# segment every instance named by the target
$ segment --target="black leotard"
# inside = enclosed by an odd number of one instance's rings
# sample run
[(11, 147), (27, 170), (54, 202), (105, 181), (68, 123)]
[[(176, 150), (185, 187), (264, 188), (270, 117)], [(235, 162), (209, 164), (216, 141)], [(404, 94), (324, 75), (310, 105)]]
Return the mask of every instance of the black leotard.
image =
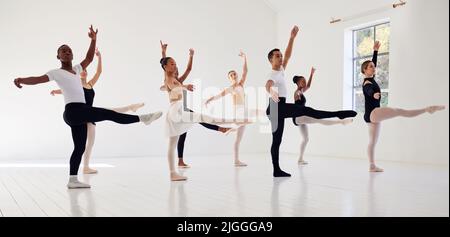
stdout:
[[(367, 123), (371, 123), (370, 116), (374, 109), (381, 107), (380, 106), (381, 97), (379, 100), (378, 100), (374, 98), (374, 94), (379, 93), (381, 93), (381, 90), (377, 82), (376, 82), (374, 77), (372, 78), (368, 78), (364, 79), (363, 86), (363, 91), (365, 99), (365, 112), (364, 119)], [(372, 62), (377, 66), (377, 60), (378, 52), (374, 51)], [(366, 82), (370, 82), (368, 83), (366, 85)]]

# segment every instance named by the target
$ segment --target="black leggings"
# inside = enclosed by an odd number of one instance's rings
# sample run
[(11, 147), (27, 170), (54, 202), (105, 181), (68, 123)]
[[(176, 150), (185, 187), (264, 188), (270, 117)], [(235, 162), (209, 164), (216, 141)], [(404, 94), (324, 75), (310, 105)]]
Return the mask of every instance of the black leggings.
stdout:
[(85, 104), (81, 103), (71, 103), (66, 105), (63, 117), (65, 122), (71, 127), (72, 136), (74, 144), (74, 149), (70, 159), (70, 175), (77, 175), (78, 171), (82, 158), (85, 149), (87, 137), (87, 123), (94, 122), (99, 122), (109, 120), (121, 124), (130, 124), (139, 122), (140, 120), (138, 116), (118, 113), (110, 110), (99, 108), (91, 107)]
[(279, 160), (279, 149), (282, 142), (282, 138), (284, 130), (285, 120), (287, 118), (295, 118), (305, 116), (311, 117), (316, 119), (320, 119), (331, 118), (336, 117), (340, 119), (344, 119), (350, 117), (356, 117), (357, 113), (354, 111), (349, 110), (332, 112), (315, 110), (309, 107), (302, 106), (294, 104), (286, 104), (286, 98), (280, 98), (279, 104), (270, 99), (269, 107), (268, 107), (266, 112), (271, 122), (272, 130), (272, 135), (273, 139), (271, 149), (272, 162), (274, 171), (280, 171)]
[[(179, 138), (177, 146), (178, 157), (181, 159), (183, 159), (184, 155), (184, 146), (187, 135), (187, 133), (183, 133)], [(206, 128), (211, 130), (218, 131), (219, 131), (219, 126), (205, 123), (201, 123), (199, 124)], [(192, 113), (194, 112), (191, 110), (187, 110)]]

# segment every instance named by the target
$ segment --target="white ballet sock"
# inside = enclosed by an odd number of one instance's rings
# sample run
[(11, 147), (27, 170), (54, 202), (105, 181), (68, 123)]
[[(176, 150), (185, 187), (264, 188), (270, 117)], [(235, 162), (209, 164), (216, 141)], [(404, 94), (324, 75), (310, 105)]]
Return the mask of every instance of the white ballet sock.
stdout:
[(164, 114), (161, 112), (155, 112), (157, 113), (152, 113), (144, 115), (140, 115), (139, 118), (141, 123), (142, 121), (145, 125), (149, 125), (153, 122), (159, 119)]
[(371, 164), (369, 172), (373, 172), (376, 173), (380, 172), (384, 172), (384, 169), (378, 167), (374, 164)]
[(234, 163), (236, 167), (244, 167), (249, 166), (247, 164), (239, 160), (235, 160), (235, 162)]
[(76, 175), (72, 175), (71, 177), (70, 175), (69, 181), (67, 185), (68, 188), (71, 189), (78, 189), (87, 188), (91, 188), (91, 186), (89, 184), (81, 183), (78, 179)]

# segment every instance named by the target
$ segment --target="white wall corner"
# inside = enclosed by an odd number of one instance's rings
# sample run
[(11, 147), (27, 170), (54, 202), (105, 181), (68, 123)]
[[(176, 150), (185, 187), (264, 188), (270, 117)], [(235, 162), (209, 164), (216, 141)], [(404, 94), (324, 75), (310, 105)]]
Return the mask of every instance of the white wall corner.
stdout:
[(275, 6), (270, 0), (263, 0), (263, 1), (266, 5), (267, 6), (273, 11), (275, 15), (278, 15), (278, 10)]

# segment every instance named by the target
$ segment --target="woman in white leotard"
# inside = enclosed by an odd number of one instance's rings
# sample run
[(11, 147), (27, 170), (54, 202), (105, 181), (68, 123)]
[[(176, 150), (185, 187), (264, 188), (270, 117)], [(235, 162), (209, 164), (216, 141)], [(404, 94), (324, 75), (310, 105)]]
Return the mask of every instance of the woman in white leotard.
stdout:
[[(229, 94), (233, 96), (233, 101), (234, 117), (238, 120), (246, 118), (250, 112), (246, 110), (245, 99), (245, 93), (244, 86), (247, 79), (248, 69), (247, 56), (242, 51), (239, 55), (244, 61), (242, 76), (240, 80), (237, 72), (233, 70), (228, 73), (228, 78), (231, 84), (228, 88), (225, 89), (219, 94), (210, 98), (206, 101), (206, 105), (225, 96)], [(246, 126), (240, 126), (237, 130), (236, 140), (234, 144), (234, 163), (236, 167), (244, 167), (248, 165), (239, 159), (239, 150), (241, 141), (245, 131)], [(265, 114), (262, 111), (261, 114)], [(257, 111), (255, 114), (257, 115)]]
[[(177, 72), (178, 70), (176, 62), (173, 58), (166, 57), (161, 60), (161, 65), (165, 72), (165, 77), (164, 84), (168, 91), (170, 102), (171, 103), (166, 116), (166, 135), (169, 137), (168, 158), (170, 173), (170, 179), (173, 181), (183, 181), (187, 180), (187, 177), (181, 175), (176, 172), (175, 165), (175, 149), (180, 135), (186, 133), (194, 124), (202, 122), (211, 123), (219, 125), (224, 124), (247, 124), (247, 121), (243, 121), (238, 123), (234, 120), (230, 120), (213, 118), (209, 116), (187, 111), (183, 107), (183, 90), (194, 91), (194, 86), (190, 84), (188, 85), (184, 85), (178, 81)], [(190, 48), (190, 57), (194, 56), (194, 50)]]

